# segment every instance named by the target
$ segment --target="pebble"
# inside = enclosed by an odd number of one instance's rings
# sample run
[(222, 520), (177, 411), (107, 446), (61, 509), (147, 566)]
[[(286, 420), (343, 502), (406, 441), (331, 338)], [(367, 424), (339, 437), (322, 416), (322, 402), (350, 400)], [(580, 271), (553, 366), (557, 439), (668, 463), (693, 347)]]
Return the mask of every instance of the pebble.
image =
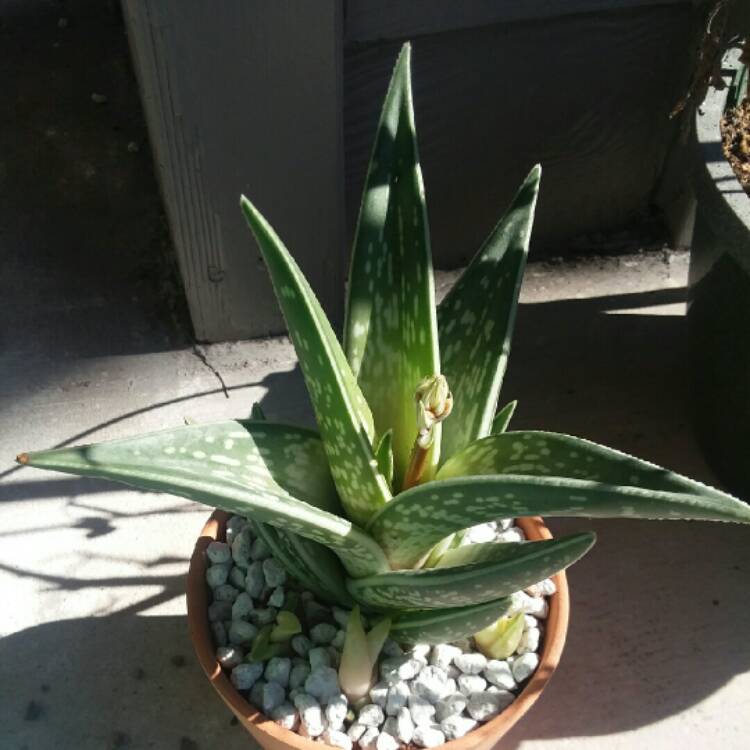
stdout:
[(402, 656), (404, 652), (400, 645), (395, 641), (391, 639), (386, 639), (381, 650), (382, 655), (386, 657), (395, 657)]
[(325, 666), (321, 666), (311, 670), (310, 674), (306, 680), (304, 686), (306, 692), (323, 703), (336, 696), (342, 692), (339, 684), (338, 675), (335, 669)]
[(428, 700), (418, 695), (412, 694), (408, 701), (409, 709), (414, 723), (419, 726), (433, 724), (436, 711), (435, 706)]
[(321, 707), (315, 698), (307, 694), (303, 693), (295, 697), (294, 704), (299, 712), (302, 731), (309, 737), (316, 737), (323, 733), (325, 727)]
[(271, 557), (263, 560), (262, 565), (266, 585), (271, 588), (275, 588), (282, 585), (286, 582), (287, 575), (285, 570), (275, 558)]
[(400, 681), (407, 681), (412, 679), (418, 675), (422, 669), (423, 665), (419, 660), (411, 658), (407, 655), (404, 655), (385, 659), (380, 664), (380, 677), (390, 685), (394, 684)]
[(487, 667), (487, 660), (485, 656), (479, 653), (462, 653), (454, 657), (454, 663), (464, 674), (473, 675), (478, 675)]
[(456, 692), (443, 698), (436, 704), (436, 713), (437, 719), (440, 723), (451, 716), (461, 714), (467, 706), (468, 699), (464, 694)]
[(222, 622), (231, 619), (232, 613), (232, 604), (229, 602), (224, 601), (220, 602), (212, 602), (208, 608), (208, 616), (209, 622)]
[(264, 674), (264, 678), (269, 682), (274, 682), (285, 688), (289, 686), (291, 666), (291, 659), (284, 657), (273, 657), (267, 662)]
[(313, 643), (320, 645), (327, 645), (331, 643), (336, 635), (337, 631), (336, 627), (328, 623), (319, 623), (312, 627), (309, 632)]
[(387, 697), (389, 689), (389, 685), (385, 682), (377, 682), (370, 690), (369, 693), (370, 700), (375, 704), (385, 709), (387, 701)]
[(259, 679), (253, 686), (251, 690), (250, 689), (249, 699), (252, 704), (257, 707), (260, 708), (262, 704), (263, 690), (265, 683), (262, 679)]
[(376, 704), (367, 704), (360, 709), (357, 719), (358, 723), (373, 727), (379, 727), (385, 721), (385, 716), (382, 708)]
[(229, 563), (231, 559), (231, 549), (229, 545), (223, 542), (217, 541), (212, 541), (207, 547), (206, 552), (208, 559), (214, 564), (220, 564)]
[(252, 538), (248, 528), (244, 527), (237, 535), (234, 539), (231, 546), (232, 552), (232, 557), (236, 565), (242, 568), (248, 568), (251, 562), (250, 554), (252, 546)]
[(361, 750), (376, 750), (376, 744), (380, 733), (376, 727), (367, 727), (365, 731), (360, 738), (358, 743)]
[(335, 636), (331, 642), (331, 646), (337, 649), (343, 649), (345, 643), (346, 637), (346, 633), (344, 629), (338, 630)]
[(410, 743), (413, 737), (415, 726), (408, 707), (400, 709), (395, 718), (396, 728), (396, 738), (405, 745)]
[(501, 543), (514, 542), (512, 543), (525, 541), (525, 535), (521, 529), (515, 526), (507, 529), (507, 530), (497, 533), (495, 540)]
[(214, 644), (218, 647), (222, 646), (226, 646), (228, 642), (227, 637), (227, 632), (223, 622), (219, 621), (214, 622), (210, 622), (210, 627), (212, 634)]
[(494, 522), (479, 524), (468, 529), (464, 535), (461, 544), (463, 546), (469, 544), (495, 542), (497, 535), (497, 528)]
[(517, 683), (513, 675), (513, 671), (507, 661), (495, 660), (490, 660), (483, 674), (487, 681), (496, 686), (506, 690), (515, 690), (517, 687)]
[(249, 557), (254, 561), (261, 561), (271, 556), (271, 550), (263, 538), (258, 537), (253, 541)]
[(271, 711), (271, 718), (278, 724), (284, 728), (291, 731), (295, 731), (299, 724), (299, 714), (293, 705), (287, 702), (284, 702)]
[(331, 729), (339, 730), (343, 727), (345, 719), (349, 709), (348, 700), (344, 694), (339, 694), (329, 699), (325, 710), (325, 714), (328, 725)]
[(500, 531), (506, 531), (514, 525), (514, 519), (511, 518), (507, 519), (498, 519), (496, 522), (497, 526)]
[[(253, 600), (247, 592), (243, 591), (237, 597), (234, 601), (231, 612), (233, 621), (234, 620), (246, 619), (254, 608)], [(236, 567), (235, 570), (239, 570)]]
[(455, 691), (450, 689), (449, 679), (444, 671), (434, 666), (428, 666), (422, 669), (412, 684), (412, 692), (417, 695), (424, 698), (430, 702), (434, 703), (447, 694)]
[(279, 586), (272, 592), (268, 600), (268, 605), (279, 609), (283, 607), (285, 600), (285, 592), (283, 587)]
[(387, 732), (381, 732), (376, 741), (376, 750), (398, 750), (399, 745), (397, 739)]
[(411, 693), (407, 682), (402, 681), (396, 683), (389, 688), (386, 701), (385, 711), (388, 716), (394, 716), (403, 708), (407, 706), (408, 699)]
[(231, 547), (234, 540), (237, 536), (247, 524), (246, 519), (236, 515), (231, 517), (227, 522), (225, 535), (226, 537), (226, 543)]
[(295, 653), (296, 653), (301, 657), (306, 658), (312, 646), (311, 642), (305, 635), (299, 634), (292, 637), (291, 642), (291, 646)]
[(430, 655), (429, 662), (432, 665), (440, 668), (446, 671), (453, 663), (454, 659), (462, 653), (458, 647), (448, 644), (440, 644), (433, 647)]
[(350, 614), (350, 610), (347, 610), (333, 605), (332, 609), (332, 613), (334, 621), (342, 628), (346, 628), (347, 627)]
[(327, 728), (322, 736), (324, 742), (329, 745), (334, 747), (341, 748), (341, 750), (351, 750), (353, 742), (348, 735), (342, 731), (335, 729)]
[(242, 663), (235, 667), (231, 672), (230, 679), (233, 685), (239, 690), (248, 690), (252, 688), (263, 673), (263, 664), (258, 662), (253, 663)]
[(484, 691), (487, 685), (487, 683), (485, 679), (479, 675), (472, 675), (462, 674), (458, 679), (458, 688), (463, 695), (471, 695), (472, 693)]
[(416, 659), (421, 662), (425, 665), (428, 663), (428, 658), (430, 653), (431, 647), (429, 644), (415, 644), (412, 648), (410, 652), (412, 658)]
[(256, 625), (260, 627), (273, 623), (275, 621), (278, 611), (272, 607), (267, 608), (255, 609), (249, 613), (249, 619)]
[(445, 742), (445, 736), (439, 725), (418, 725), (415, 729), (412, 740), (414, 744), (420, 747), (427, 748), (437, 747)]
[(224, 667), (230, 670), (242, 663), (244, 656), (244, 652), (240, 649), (234, 646), (223, 646), (216, 649), (216, 657), (218, 662)]
[(540, 646), (541, 633), (538, 627), (526, 629), (523, 633), (516, 652), (521, 655), (531, 652), (536, 652)]
[(480, 691), (470, 694), (467, 706), (468, 712), (473, 719), (481, 722), (485, 722), (497, 715), (505, 708), (512, 703), (515, 697), (511, 692), (501, 690), (497, 692)]
[(220, 564), (208, 567), (206, 571), (206, 581), (209, 587), (214, 589), (227, 583), (229, 573), (229, 564)]
[(213, 592), (214, 601), (226, 601), (233, 603), (237, 598), (240, 592), (233, 586), (227, 583), (216, 586)]
[(245, 578), (246, 572), (241, 567), (233, 566), (230, 571), (229, 576), (229, 582), (236, 588), (242, 590), (245, 588)]
[(329, 622), (331, 618), (331, 611), (314, 600), (307, 600), (304, 605), (305, 619), (310, 627), (322, 622)]
[(331, 656), (328, 650), (324, 647), (317, 647), (315, 648), (311, 648), (308, 653), (308, 657), (312, 670), (322, 667), (331, 667)]
[(533, 652), (529, 652), (517, 657), (513, 662), (512, 670), (515, 680), (520, 683), (530, 677), (537, 668), (539, 663), (539, 656)]
[(303, 685), (310, 673), (311, 669), (309, 665), (305, 663), (301, 664), (296, 664), (292, 667), (289, 678), (289, 688), (294, 689), (300, 687)]
[(461, 738), (476, 727), (478, 723), (477, 720), (459, 715), (453, 715), (442, 721), (440, 725), (443, 732), (447, 740), (453, 740)]
[(245, 579), (245, 590), (252, 598), (259, 598), (263, 590), (265, 583), (262, 564), (261, 562), (253, 562), (247, 567), (247, 571)]
[(271, 715), (272, 711), (279, 706), (285, 701), (286, 695), (284, 688), (279, 683), (275, 682), (268, 682), (263, 686), (262, 701), (261, 705), (263, 712), (267, 715)]
[(228, 639), (231, 644), (238, 645), (243, 645), (251, 643), (255, 639), (258, 634), (258, 628), (252, 624), (242, 620), (232, 620), (228, 634)]
[(353, 742), (358, 742), (359, 740), (368, 728), (366, 725), (361, 724), (357, 722), (354, 722), (347, 731), (347, 734), (352, 741)]

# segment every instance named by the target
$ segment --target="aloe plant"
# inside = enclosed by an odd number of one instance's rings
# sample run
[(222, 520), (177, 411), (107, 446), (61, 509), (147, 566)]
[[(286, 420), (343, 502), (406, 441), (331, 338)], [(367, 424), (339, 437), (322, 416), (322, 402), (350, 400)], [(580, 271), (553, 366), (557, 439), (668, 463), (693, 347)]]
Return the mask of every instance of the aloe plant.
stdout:
[[(750, 509), (729, 495), (631, 456), (569, 435), (535, 431), (507, 431), (515, 403), (496, 411), (508, 355), (541, 174), (534, 166), (506, 212), (446, 298), (436, 308), (426, 207), (416, 141), (410, 79), (410, 50), (407, 44), (399, 56), (385, 100), (366, 181), (352, 257), (343, 341), (339, 340), (291, 254), (254, 205), (243, 196), (241, 207), (263, 255), (303, 371), (319, 431), (266, 421), (257, 408), (250, 419), (179, 427), (138, 437), (92, 445), (22, 454), (18, 460), (31, 466), (120, 481), (140, 489), (168, 492), (248, 517), (292, 577), (325, 601), (351, 607), (389, 624), (391, 637), (402, 642), (446, 642), (474, 633), (507, 648), (516, 630), (513, 620), (496, 621), (508, 611), (508, 596), (569, 566), (587, 552), (596, 538), (589, 532), (544, 541), (460, 546), (460, 534), (470, 526), (503, 517), (568, 516), (686, 519), (750, 522)], [(362, 643), (370, 667), (383, 636), (381, 625), (368, 642), (357, 615), (350, 628), (352, 642)], [(364, 689), (347, 656), (345, 673), (354, 690)], [(263, 648), (276, 640), (277, 631), (269, 628)]]

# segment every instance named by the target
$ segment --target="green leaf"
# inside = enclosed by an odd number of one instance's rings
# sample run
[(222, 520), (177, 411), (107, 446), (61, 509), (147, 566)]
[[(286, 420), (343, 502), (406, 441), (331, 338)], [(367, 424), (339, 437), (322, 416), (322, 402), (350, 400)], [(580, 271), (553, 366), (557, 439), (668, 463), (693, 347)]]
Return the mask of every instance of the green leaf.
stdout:
[(347, 581), (348, 589), (357, 601), (368, 607), (379, 609), (425, 609), (478, 604), (507, 596), (564, 569), (582, 557), (595, 542), (594, 533), (581, 533), (552, 540), (532, 542), (476, 545), (481, 549), (469, 550), (465, 547), (447, 551), (436, 568), (413, 570), (399, 570)]
[(517, 407), (517, 400), (515, 400), (510, 402), (499, 411), (498, 412), (493, 420), (490, 432), (494, 435), (505, 433)]
[(369, 658), (374, 667), (376, 663), (379, 655), (385, 642), (389, 635), (391, 626), (391, 618), (385, 618), (378, 621), (369, 632), (367, 635), (367, 650)]
[(453, 415), (444, 423), (442, 460), (453, 455), (477, 438), (490, 433), (508, 357), (518, 298), (525, 265), (542, 169), (536, 165), (525, 180), (510, 207), (470, 264), (438, 308), (438, 322), (443, 373), (451, 386), (454, 398)]
[(270, 634), (269, 639), (271, 643), (287, 643), (294, 635), (302, 632), (302, 627), (298, 617), (292, 611), (283, 610), (278, 613), (276, 620), (276, 624)]
[(269, 624), (261, 629), (254, 640), (250, 653), (246, 657), (246, 662), (252, 662), (265, 661), (276, 656), (279, 656), (287, 651), (287, 646), (283, 643), (271, 643), (271, 636), (276, 626)]
[(255, 521), (253, 525), (256, 534), (262, 538), (271, 550), (274, 556), (290, 575), (319, 598), (330, 604), (338, 604), (342, 606), (350, 606), (353, 601), (346, 588), (344, 571), (337, 557), (326, 546), (288, 531)]
[(613, 485), (599, 482), (556, 477), (539, 477), (516, 475), (489, 475), (439, 480), (415, 487), (399, 495), (373, 519), (368, 530), (381, 544), (393, 568), (411, 568), (419, 564), (435, 544), (451, 533), (481, 523), (501, 518), (528, 516), (565, 516), (711, 520), (750, 523), (750, 507), (728, 495), (679, 493)]
[(375, 453), (379, 471), (385, 478), (388, 483), (389, 487), (392, 487), (394, 468), (394, 461), (392, 447), (392, 431), (388, 430), (381, 438), (376, 447)]
[(468, 607), (458, 607), (408, 612), (400, 615), (392, 622), (390, 634), (392, 638), (398, 642), (407, 644), (420, 643), (437, 644), (455, 641), (471, 635), (493, 623), (510, 608), (510, 599), (504, 598)]
[(359, 606), (355, 605), (348, 619), (345, 640), (339, 670), (339, 680), (342, 690), (353, 704), (366, 697), (372, 685), (375, 665), (379, 654), (386, 639), (390, 628), (390, 619), (381, 620), (366, 636), (361, 618)]
[(115, 480), (140, 489), (174, 494), (291, 531), (333, 549), (350, 575), (359, 576), (387, 569), (387, 562), (375, 541), (346, 519), (336, 514), (340, 507), (319, 437), (311, 431), (279, 424), (250, 421), (228, 421), (220, 423), (179, 427), (134, 438), (90, 445), (24, 454), (18, 458), (21, 463), (71, 474)]
[[(349, 280), (344, 342), (347, 357), (373, 413), (376, 432), (381, 435), (393, 429), (394, 487), (400, 488), (416, 435), (414, 396), (421, 379), (439, 373), (439, 361), (433, 276), (424, 190), (417, 149), (410, 76), (410, 46), (405, 44), (397, 61), (383, 107), (367, 175), (356, 233)], [(438, 444), (432, 451), (431, 464), (436, 464), (440, 449)]]
[(390, 499), (391, 495), (384, 477), (378, 471), (372, 448), (373, 429), (372, 416), (327, 318), (298, 266), (274, 231), (249, 200), (243, 196), (240, 203), (262, 253), (302, 369), (334, 480), (348, 517), (356, 523), (363, 524)]
[(506, 474), (540, 476), (554, 476), (671, 492), (714, 496), (731, 502), (735, 499), (720, 491), (646, 461), (587, 440), (563, 434), (540, 431), (514, 431), (478, 440), (447, 461), (440, 469), (438, 479), (472, 475)]
[(475, 642), (484, 655), (492, 659), (504, 660), (511, 656), (519, 646), (524, 630), (524, 612), (519, 612), (512, 616), (504, 616), (480, 631), (474, 634)]

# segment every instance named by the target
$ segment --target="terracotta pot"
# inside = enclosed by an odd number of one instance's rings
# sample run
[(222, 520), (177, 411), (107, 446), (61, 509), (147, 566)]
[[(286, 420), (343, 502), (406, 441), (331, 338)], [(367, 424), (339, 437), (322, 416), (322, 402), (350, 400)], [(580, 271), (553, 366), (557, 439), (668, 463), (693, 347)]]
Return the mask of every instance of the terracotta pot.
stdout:
[[(211, 541), (224, 539), (224, 530), (228, 514), (216, 510), (207, 522), (193, 552), (189, 570), (187, 594), (188, 618), (191, 638), (200, 663), (208, 678), (223, 700), (259, 744), (267, 750), (321, 750), (321, 743), (315, 742), (283, 728), (271, 721), (243, 697), (233, 686), (216, 659), (207, 617), (208, 589), (205, 581), (206, 561), (205, 549)], [(565, 574), (561, 573), (554, 577), (558, 592), (551, 598), (540, 665), (516, 700), (496, 718), (480, 726), (463, 738), (449, 742), (442, 746), (445, 750), (488, 750), (494, 747), (498, 742), (533, 705), (550, 679), (559, 661), (566, 637), (569, 615), (569, 598)], [(530, 540), (551, 539), (551, 534), (540, 518), (525, 518), (517, 521)]]

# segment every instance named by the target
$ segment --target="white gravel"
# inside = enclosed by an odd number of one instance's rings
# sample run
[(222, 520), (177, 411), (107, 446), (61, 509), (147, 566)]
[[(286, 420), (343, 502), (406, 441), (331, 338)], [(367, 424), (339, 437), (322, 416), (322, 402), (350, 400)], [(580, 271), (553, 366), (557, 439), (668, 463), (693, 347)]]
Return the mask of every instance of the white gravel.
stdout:
[[(556, 592), (554, 582), (549, 578), (512, 595), (510, 614), (524, 613), (524, 630), (517, 651), (506, 660), (489, 659), (475, 649), (472, 638), (440, 645), (416, 644), (405, 647), (387, 638), (375, 672), (381, 679), (369, 690), (369, 701), (355, 709), (342, 694), (337, 672), (351, 611), (346, 608), (321, 604), (311, 592), (298, 590), (263, 540), (255, 537), (251, 526), (236, 515), (227, 524), (227, 542), (211, 542), (206, 549), (207, 562), (206, 581), (212, 593), (208, 614), (218, 662), (229, 672), (232, 683), (276, 723), (287, 729), (342, 750), (394, 750), (407, 745), (428, 749), (465, 736), (480, 723), (489, 721), (507, 707), (538, 666), (544, 626), (549, 609), (546, 597)], [(245, 661), (261, 629), (274, 623), (287, 601), (298, 601), (303, 632), (293, 636), (282, 653), (262, 662)], [(461, 543), (523, 540), (523, 533), (508, 520), (473, 526)]]

